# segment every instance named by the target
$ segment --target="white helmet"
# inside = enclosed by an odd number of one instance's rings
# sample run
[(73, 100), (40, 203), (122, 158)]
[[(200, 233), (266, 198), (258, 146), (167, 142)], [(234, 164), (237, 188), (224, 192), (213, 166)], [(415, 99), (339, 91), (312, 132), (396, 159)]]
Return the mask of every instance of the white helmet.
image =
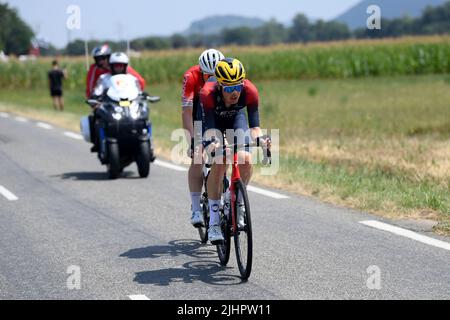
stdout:
[(129, 64), (129, 59), (127, 55), (125, 53), (121, 52), (116, 52), (112, 54), (111, 55), (109, 61), (110, 64), (117, 64), (115, 63), (122, 64)]
[(216, 66), (219, 61), (225, 58), (223, 54), (219, 51), (215, 49), (210, 49), (206, 50), (200, 55), (199, 60), (199, 65), (203, 73), (207, 74), (214, 75)]

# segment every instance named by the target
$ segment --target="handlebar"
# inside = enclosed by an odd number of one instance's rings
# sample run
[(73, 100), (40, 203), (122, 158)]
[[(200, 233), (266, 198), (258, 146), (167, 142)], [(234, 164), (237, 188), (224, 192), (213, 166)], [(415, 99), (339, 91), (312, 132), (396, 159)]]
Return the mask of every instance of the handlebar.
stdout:
[[(262, 146), (260, 142), (260, 138), (270, 138), (271, 137), (265, 136), (262, 137), (258, 137), (255, 142), (250, 143), (236, 144), (231, 144), (222, 146), (223, 150), (223, 154), (225, 157), (226, 151), (227, 149), (231, 150), (232, 148), (235, 153), (239, 149), (254, 147), (261, 147), (263, 151), (263, 157), (262, 164), (265, 165), (271, 164), (271, 150)], [(205, 147), (217, 141), (214, 136), (210, 141), (205, 142)], [(215, 151), (213, 151), (212, 153), (211, 151), (211, 156), (215, 157)]]
[[(149, 95), (144, 93), (143, 96), (145, 99), (151, 103), (155, 103), (160, 101), (162, 99), (158, 96), (149, 96)], [(88, 99), (84, 101), (86, 102), (85, 103), (92, 107), (93, 107), (103, 102), (97, 99)]]

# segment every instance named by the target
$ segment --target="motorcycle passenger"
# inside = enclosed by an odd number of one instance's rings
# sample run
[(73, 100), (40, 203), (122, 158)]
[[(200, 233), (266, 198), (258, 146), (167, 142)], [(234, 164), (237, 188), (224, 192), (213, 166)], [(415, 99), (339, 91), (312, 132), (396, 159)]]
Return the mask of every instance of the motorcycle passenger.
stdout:
[[(125, 53), (121, 52), (116, 52), (111, 55), (109, 61), (109, 66), (110, 70), (105, 74), (101, 75), (91, 95), (91, 99), (101, 100), (106, 93), (106, 91), (110, 88), (111, 84), (111, 78), (115, 75), (124, 74), (128, 74), (128, 70), (129, 58)], [(143, 89), (138, 78), (131, 74), (128, 75), (135, 78), (137, 87), (138, 87), (142, 93)]]

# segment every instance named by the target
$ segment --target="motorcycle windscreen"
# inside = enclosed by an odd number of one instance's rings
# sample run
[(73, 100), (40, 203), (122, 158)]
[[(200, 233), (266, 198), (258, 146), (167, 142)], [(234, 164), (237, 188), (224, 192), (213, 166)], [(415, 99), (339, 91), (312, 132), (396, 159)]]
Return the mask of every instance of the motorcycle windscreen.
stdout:
[(115, 75), (111, 77), (111, 85), (107, 92), (108, 97), (115, 101), (127, 100), (130, 101), (135, 100), (139, 95), (139, 90), (136, 79), (134, 76), (126, 74), (121, 74), (119, 75)]

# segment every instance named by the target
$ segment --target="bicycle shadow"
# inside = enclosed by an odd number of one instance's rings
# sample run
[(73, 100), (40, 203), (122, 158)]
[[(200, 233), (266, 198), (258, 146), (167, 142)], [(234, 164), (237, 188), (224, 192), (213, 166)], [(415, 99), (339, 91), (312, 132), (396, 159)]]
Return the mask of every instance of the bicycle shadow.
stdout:
[[(61, 174), (51, 176), (54, 177), (61, 178), (62, 180), (83, 181), (108, 181), (110, 180), (106, 172), (69, 172)], [(131, 179), (137, 178), (132, 171), (123, 171), (125, 172), (121, 173), (120, 178)]]
[(157, 270), (138, 272), (135, 275), (134, 281), (140, 284), (152, 284), (158, 286), (167, 286), (172, 283), (181, 282), (189, 284), (198, 281), (209, 284), (216, 285), (236, 285), (243, 282), (240, 277), (224, 273), (228, 268), (221, 265), (218, 261), (204, 260), (205, 259), (217, 259), (217, 254), (215, 248), (202, 245), (200, 241), (184, 239), (169, 242), (168, 245), (154, 246), (132, 249), (120, 255), (120, 257), (126, 257), (130, 259), (152, 259), (164, 257), (173, 257), (183, 255), (203, 260), (190, 261), (177, 268), (170, 268)]

